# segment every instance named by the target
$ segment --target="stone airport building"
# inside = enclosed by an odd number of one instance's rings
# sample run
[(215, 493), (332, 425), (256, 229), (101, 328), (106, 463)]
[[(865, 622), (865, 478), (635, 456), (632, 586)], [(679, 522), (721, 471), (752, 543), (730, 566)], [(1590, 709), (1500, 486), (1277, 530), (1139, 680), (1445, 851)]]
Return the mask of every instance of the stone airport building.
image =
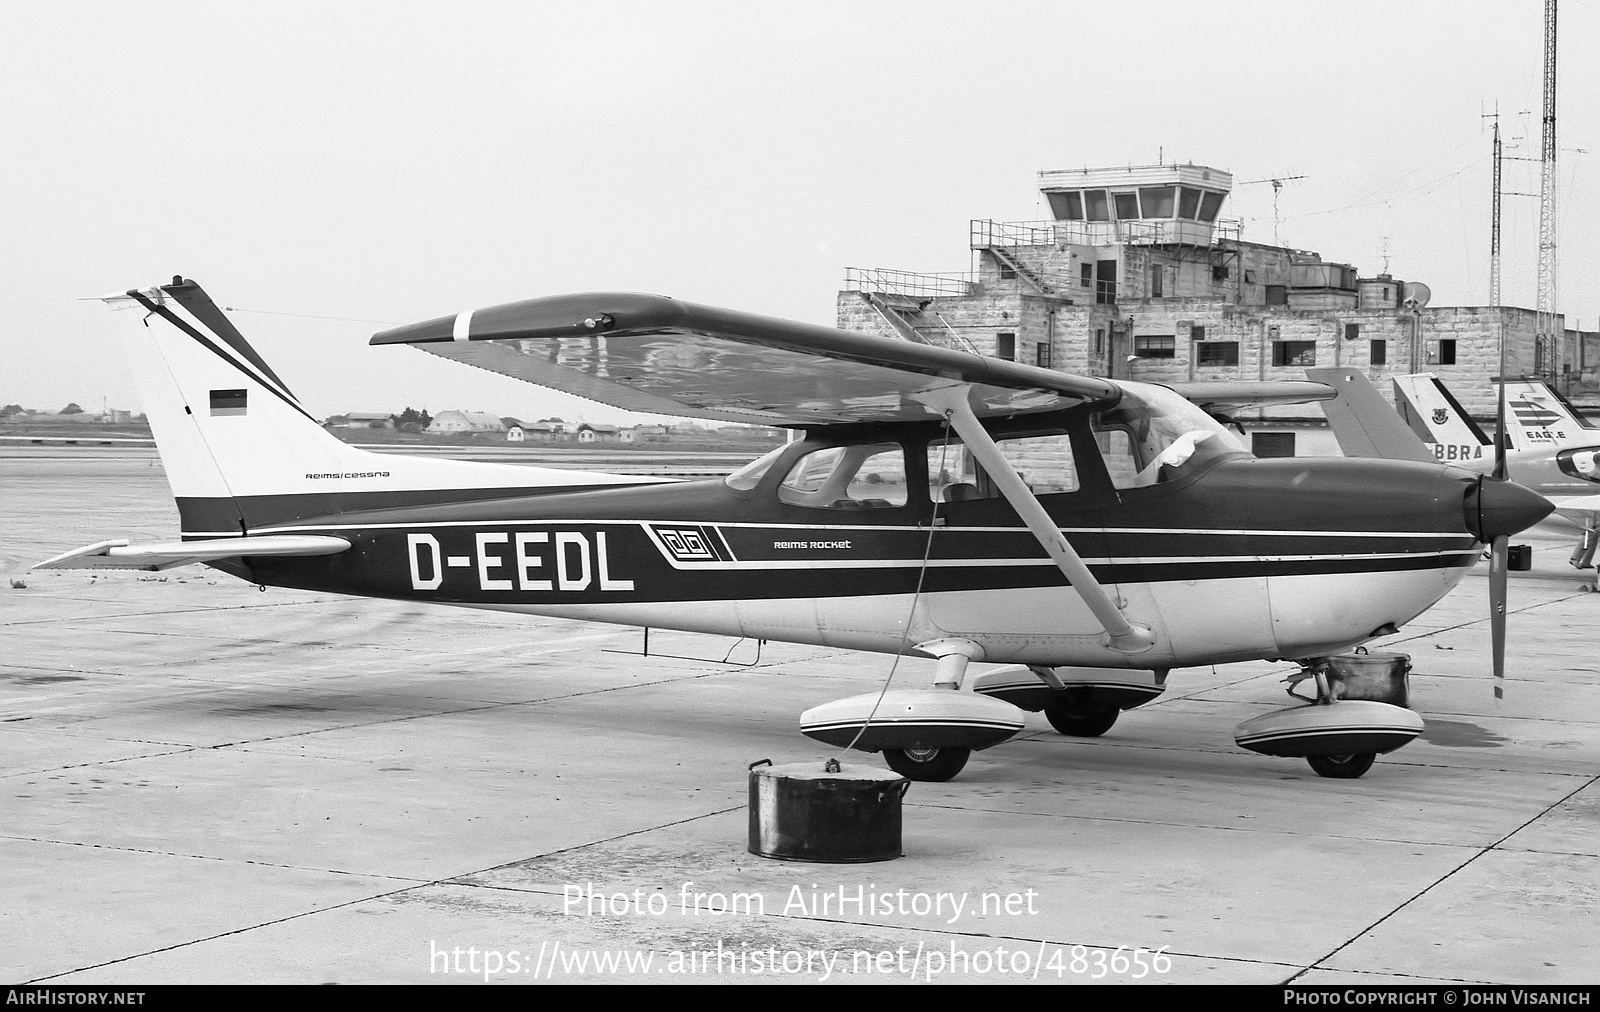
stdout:
[[(1227, 380), (1303, 380), (1307, 366), (1359, 367), (1388, 395), (1391, 375), (1435, 372), (1476, 417), (1493, 418), (1502, 336), (1508, 375), (1540, 376), (1571, 397), (1600, 392), (1600, 333), (1567, 331), (1561, 316), (1541, 339), (1534, 310), (1507, 306), (1434, 307), (1427, 285), (1379, 274), (1364, 278), (1353, 264), (1326, 261), (1317, 252), (1244, 241), (1240, 223), (1222, 216), (1232, 185), (1231, 174), (1205, 165), (1157, 165), (1039, 172), (1039, 185), (1053, 216), (1041, 222), (970, 221), (969, 238), (975, 270), (964, 274), (917, 274), (894, 270), (850, 268), (836, 304), (839, 327), (946, 346), (1081, 374), (1163, 383)], [(1260, 453), (1294, 453), (1297, 433), (1324, 426), (1319, 408), (1308, 404), (1240, 413)], [(1310, 440), (1331, 451), (1331, 440)]]

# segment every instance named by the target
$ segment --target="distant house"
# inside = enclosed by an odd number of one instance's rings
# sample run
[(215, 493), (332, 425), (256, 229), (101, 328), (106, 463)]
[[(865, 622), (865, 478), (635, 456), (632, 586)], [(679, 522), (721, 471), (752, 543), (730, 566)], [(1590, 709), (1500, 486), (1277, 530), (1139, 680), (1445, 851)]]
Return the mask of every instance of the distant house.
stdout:
[(475, 411), (447, 410), (434, 416), (428, 428), (429, 432), (442, 433), (500, 433), (506, 431), (506, 426), (500, 418), (487, 412)]
[[(615, 442), (622, 441), (622, 430), (616, 426), (599, 424), (581, 423), (578, 428), (578, 440), (583, 443), (600, 442)], [(627, 441), (631, 441), (631, 433)]]
[(519, 424), (512, 424), (507, 426), (506, 431), (506, 438), (508, 442), (520, 442), (525, 441), (525, 431), (523, 426)]
[(352, 412), (346, 415), (330, 418), (328, 423), (331, 427), (353, 429), (389, 429), (394, 427), (392, 416), (385, 413), (361, 412)]

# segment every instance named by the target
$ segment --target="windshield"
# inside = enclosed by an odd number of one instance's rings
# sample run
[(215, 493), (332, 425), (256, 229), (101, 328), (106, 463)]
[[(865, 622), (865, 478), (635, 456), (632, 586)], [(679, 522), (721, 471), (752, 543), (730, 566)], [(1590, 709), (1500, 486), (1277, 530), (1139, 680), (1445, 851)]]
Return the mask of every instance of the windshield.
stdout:
[(1148, 384), (1123, 381), (1124, 396), (1114, 409), (1097, 415), (1093, 427), (1115, 488), (1143, 487), (1189, 474), (1203, 463), (1224, 455), (1249, 453), (1232, 433), (1198, 407), (1167, 388)]

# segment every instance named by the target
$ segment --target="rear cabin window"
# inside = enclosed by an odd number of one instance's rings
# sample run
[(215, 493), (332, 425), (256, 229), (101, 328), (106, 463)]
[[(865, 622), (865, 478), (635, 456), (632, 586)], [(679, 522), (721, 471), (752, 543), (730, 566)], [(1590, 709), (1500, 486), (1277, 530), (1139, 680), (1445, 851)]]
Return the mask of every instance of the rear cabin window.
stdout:
[(806, 454), (793, 465), (778, 490), (779, 501), (794, 505), (838, 509), (871, 509), (904, 506), (907, 501), (907, 484), (903, 449), (895, 442), (825, 448)]
[(786, 451), (787, 447), (780, 446), (738, 469), (726, 477), (725, 481), (728, 486), (737, 490), (747, 491), (755, 488), (778, 458)]

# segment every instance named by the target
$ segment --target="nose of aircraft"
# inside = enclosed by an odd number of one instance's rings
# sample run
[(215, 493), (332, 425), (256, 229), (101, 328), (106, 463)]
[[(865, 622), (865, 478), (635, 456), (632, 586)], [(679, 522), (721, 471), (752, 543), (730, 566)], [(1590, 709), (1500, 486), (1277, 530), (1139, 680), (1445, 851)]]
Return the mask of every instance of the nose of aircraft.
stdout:
[(1463, 510), (1466, 527), (1483, 543), (1490, 543), (1497, 537), (1515, 534), (1535, 524), (1554, 510), (1553, 505), (1542, 496), (1525, 487), (1507, 480), (1480, 475), (1465, 498)]

